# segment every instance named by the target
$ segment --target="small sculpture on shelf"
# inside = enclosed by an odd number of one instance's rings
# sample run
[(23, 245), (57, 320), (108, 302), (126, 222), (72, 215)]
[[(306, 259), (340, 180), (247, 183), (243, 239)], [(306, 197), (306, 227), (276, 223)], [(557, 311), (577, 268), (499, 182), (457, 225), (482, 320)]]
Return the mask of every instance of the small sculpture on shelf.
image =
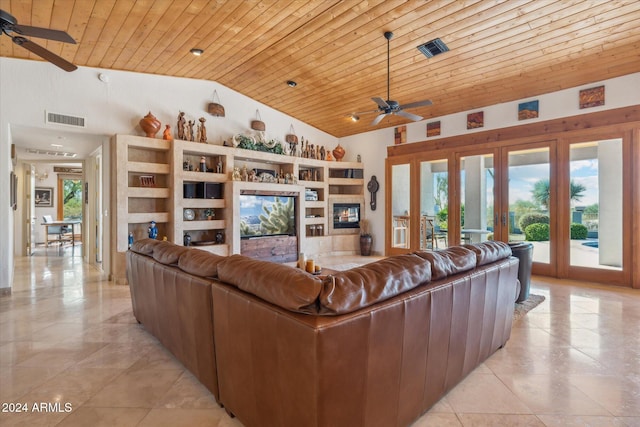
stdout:
[(332, 154), (330, 150), (327, 150), (326, 153), (325, 160), (328, 161), (333, 161), (333, 159)]
[(166, 126), (164, 131), (163, 134), (163, 139), (165, 140), (172, 141), (173, 139), (170, 125), (164, 125)]
[(185, 232), (183, 239), (183, 242), (184, 246), (190, 246), (191, 244), (191, 237), (189, 233)]
[(242, 180), (240, 170), (241, 169), (237, 166), (235, 166), (233, 171), (232, 178), (233, 181), (240, 181)]
[(148, 234), (149, 238), (154, 239), (156, 239), (158, 235), (158, 230), (156, 226), (156, 222), (155, 221), (151, 221), (148, 230)]
[(186, 129), (185, 135), (185, 139), (189, 141), (195, 141), (194, 127), (195, 123), (194, 121), (190, 120), (189, 119)]
[(185, 113), (183, 112), (179, 112), (177, 124), (176, 128), (177, 132), (177, 138), (180, 140), (186, 140), (185, 129), (186, 131), (186, 124)]
[(201, 156), (200, 159), (200, 172), (207, 172), (207, 169), (205, 156)]
[(223, 173), (223, 167), (222, 160), (219, 159), (217, 163), (216, 169), (216, 173), (220, 174)]
[(206, 120), (204, 117), (202, 117), (198, 119), (200, 123), (197, 127), (197, 141), (201, 143), (207, 143), (207, 136), (205, 124), (204, 124)]
[(223, 244), (224, 242), (224, 233), (221, 231), (217, 231), (215, 236), (215, 240), (216, 244)]

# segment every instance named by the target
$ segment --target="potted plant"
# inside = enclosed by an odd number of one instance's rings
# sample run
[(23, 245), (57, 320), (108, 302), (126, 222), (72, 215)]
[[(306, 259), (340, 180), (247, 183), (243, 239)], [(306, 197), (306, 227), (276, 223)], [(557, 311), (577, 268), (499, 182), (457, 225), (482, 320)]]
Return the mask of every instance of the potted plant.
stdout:
[(208, 208), (204, 210), (204, 214), (208, 221), (214, 219), (214, 213), (213, 209), (209, 208)]
[(371, 256), (372, 240), (372, 234), (371, 236), (368, 220), (363, 219), (359, 222), (360, 230), (360, 247), (362, 256)]

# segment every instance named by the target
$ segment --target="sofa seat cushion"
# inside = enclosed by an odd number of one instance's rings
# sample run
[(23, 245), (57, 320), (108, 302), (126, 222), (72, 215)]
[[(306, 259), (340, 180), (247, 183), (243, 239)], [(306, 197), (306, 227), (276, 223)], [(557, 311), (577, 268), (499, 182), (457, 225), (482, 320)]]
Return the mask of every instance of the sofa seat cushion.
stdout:
[(487, 241), (482, 243), (462, 245), (465, 247), (475, 252), (477, 259), (477, 266), (485, 265), (508, 257), (512, 255), (511, 247), (506, 243), (499, 241)]
[(385, 300), (430, 281), (431, 277), (431, 269), (429, 261), (411, 254), (388, 257), (382, 260), (331, 275), (325, 278), (320, 298), (320, 314), (330, 315), (347, 313)]
[(322, 286), (322, 280), (317, 277), (303, 271), (286, 265), (253, 259), (242, 255), (233, 255), (226, 258), (217, 264), (217, 271), (219, 280), (259, 297), (269, 302), (289, 310), (302, 313), (317, 313), (317, 302)]
[(181, 254), (178, 260), (178, 267), (182, 270), (190, 274), (203, 277), (217, 277), (217, 264), (226, 258), (203, 250), (194, 248), (190, 248)]
[(155, 246), (162, 242), (157, 240), (148, 238), (144, 238), (133, 243), (130, 249), (132, 251), (143, 255), (147, 255), (152, 256)]
[(184, 252), (189, 250), (188, 248), (171, 243), (167, 241), (161, 241), (156, 245), (154, 246), (153, 253), (153, 258), (160, 263), (167, 265), (177, 264), (180, 257)]
[(438, 251), (421, 251), (414, 253), (418, 256), (431, 262), (431, 270), (432, 280), (440, 280), (448, 276), (464, 272), (476, 268), (477, 260), (475, 252), (467, 248), (459, 246), (453, 246), (446, 249)]

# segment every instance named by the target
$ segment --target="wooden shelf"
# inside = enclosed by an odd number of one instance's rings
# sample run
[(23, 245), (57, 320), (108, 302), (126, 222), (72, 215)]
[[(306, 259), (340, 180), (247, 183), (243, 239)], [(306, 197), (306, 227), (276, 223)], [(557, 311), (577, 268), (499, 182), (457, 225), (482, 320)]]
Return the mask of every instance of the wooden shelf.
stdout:
[(127, 162), (127, 168), (128, 172), (135, 172), (149, 174), (170, 174), (170, 165), (167, 164), (157, 163), (131, 162)]
[(187, 231), (202, 230), (210, 230), (225, 229), (225, 220), (194, 220), (192, 221), (183, 221), (183, 227), (182, 225), (183, 230)]
[(220, 209), (225, 208), (225, 199), (211, 199), (189, 198), (183, 198), (182, 201), (183, 208), (198, 208), (207, 209), (205, 208)]
[(364, 184), (364, 179), (354, 178), (329, 178), (328, 180), (328, 184), (331, 185), (354, 186), (363, 186)]
[(176, 175), (178, 175), (178, 179), (182, 179), (183, 181), (194, 182), (215, 182), (222, 183), (228, 180), (227, 174), (221, 173), (220, 174), (216, 173), (188, 171), (182, 171)]
[(170, 190), (167, 188), (145, 187), (128, 187), (128, 197), (133, 198), (168, 198), (170, 194)]
[(304, 221), (306, 225), (325, 225), (326, 221), (326, 218), (324, 217), (317, 217), (313, 218), (305, 218)]
[(154, 221), (159, 224), (160, 223), (169, 223), (171, 216), (168, 212), (154, 212), (152, 213), (132, 213), (128, 215), (127, 222), (133, 224), (137, 224), (148, 223)]
[(327, 184), (321, 181), (304, 181), (298, 180), (298, 185), (302, 185), (308, 188), (325, 188), (326, 185)]

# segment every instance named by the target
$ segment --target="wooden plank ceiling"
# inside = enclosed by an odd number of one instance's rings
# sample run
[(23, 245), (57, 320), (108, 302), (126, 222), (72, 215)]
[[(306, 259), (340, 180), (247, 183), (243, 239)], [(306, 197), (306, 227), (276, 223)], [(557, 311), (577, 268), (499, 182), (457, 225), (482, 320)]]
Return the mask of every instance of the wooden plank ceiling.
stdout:
[[(361, 120), (355, 123), (348, 118), (349, 113), (376, 110), (372, 97), (387, 99), (387, 42), (382, 33), (391, 30), (391, 99), (405, 104), (431, 98), (433, 106), (415, 108), (407, 111), (429, 118), (513, 100), (524, 99), (570, 87), (640, 71), (640, 1), (568, 0), (515, 0), (501, 1), (469, 0), (412, 1), (402, 0), (227, 0), (0, 0), (0, 8), (14, 16), (20, 24), (65, 30), (79, 43), (72, 45), (38, 39), (32, 40), (79, 66), (86, 66), (210, 80), (220, 83), (335, 136), (340, 137), (410, 122), (402, 117), (390, 116), (375, 127), (370, 126), (376, 114), (360, 114)], [(427, 60), (415, 47), (439, 36), (451, 51)], [(41, 60), (5, 37), (0, 37), (0, 56)], [(192, 47), (205, 50), (199, 58), (188, 53)], [(286, 80), (297, 81), (297, 88), (287, 87)]]

